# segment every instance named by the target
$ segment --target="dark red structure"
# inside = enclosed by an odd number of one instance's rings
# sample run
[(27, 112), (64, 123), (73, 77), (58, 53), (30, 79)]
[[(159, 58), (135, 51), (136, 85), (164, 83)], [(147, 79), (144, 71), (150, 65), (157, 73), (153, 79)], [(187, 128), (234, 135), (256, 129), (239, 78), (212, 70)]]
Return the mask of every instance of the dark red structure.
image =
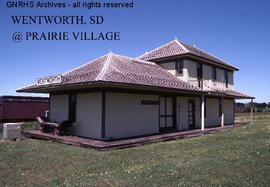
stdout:
[(49, 110), (49, 98), (44, 97), (40, 97), (10, 96), (1, 96), (0, 99), (0, 121), (14, 121), (27, 120), (31, 120), (35, 119), (35, 117), (39, 116), (43, 118), (45, 117), (45, 111)]

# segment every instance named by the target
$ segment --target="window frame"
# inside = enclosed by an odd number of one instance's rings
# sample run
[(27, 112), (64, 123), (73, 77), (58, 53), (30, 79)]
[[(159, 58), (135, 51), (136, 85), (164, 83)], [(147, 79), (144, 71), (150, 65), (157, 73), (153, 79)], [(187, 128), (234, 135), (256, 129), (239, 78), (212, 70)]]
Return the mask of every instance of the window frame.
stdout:
[(197, 61), (196, 70), (197, 68), (197, 73), (198, 87), (201, 88), (203, 87), (202, 81), (203, 77), (203, 64), (202, 63), (198, 63)]
[(212, 66), (212, 80), (215, 81), (217, 80), (217, 68), (214, 66)]
[[(159, 98), (159, 130), (162, 131), (170, 129), (176, 129), (176, 98), (172, 96), (162, 95), (160, 95)], [(172, 106), (170, 107), (171, 111), (169, 112), (172, 112), (168, 114), (169, 110), (168, 109), (168, 99), (171, 99), (172, 103), (171, 102)], [(168, 126), (168, 119), (169, 119), (172, 118), (172, 126)], [(165, 120), (164, 127), (161, 126), (161, 119), (163, 119)], [(164, 99), (164, 102), (162, 106), (161, 101), (161, 100)]]
[(179, 60), (175, 62), (175, 67), (177, 76), (178, 75), (183, 75), (183, 70), (184, 64), (183, 60)]
[(228, 78), (228, 71), (226, 70), (224, 70), (224, 77), (226, 88), (228, 88), (228, 81), (229, 83)]
[(198, 80), (201, 80), (203, 77), (203, 64), (199, 63), (197, 63), (197, 76)]

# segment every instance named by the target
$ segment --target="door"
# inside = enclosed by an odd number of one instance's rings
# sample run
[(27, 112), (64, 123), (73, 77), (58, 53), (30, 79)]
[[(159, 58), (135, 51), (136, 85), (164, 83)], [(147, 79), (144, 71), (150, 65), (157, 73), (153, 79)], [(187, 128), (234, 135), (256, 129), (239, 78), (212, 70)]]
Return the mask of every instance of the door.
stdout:
[(188, 103), (188, 119), (189, 129), (195, 129), (195, 101), (193, 100), (189, 100)]
[(164, 96), (160, 97), (160, 102), (159, 119), (159, 123), (160, 131), (172, 129), (176, 128), (175, 127), (175, 98), (171, 97), (162, 97)]

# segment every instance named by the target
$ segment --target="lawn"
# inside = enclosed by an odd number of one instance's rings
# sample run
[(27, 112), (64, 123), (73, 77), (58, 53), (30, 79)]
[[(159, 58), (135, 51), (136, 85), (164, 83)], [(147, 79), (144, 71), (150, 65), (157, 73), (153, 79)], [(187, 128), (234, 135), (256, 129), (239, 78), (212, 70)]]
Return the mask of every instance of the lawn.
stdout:
[[(254, 125), (241, 126), (218, 133), (195, 138), (185, 139), (147, 145), (139, 147), (120, 150), (106, 151), (99, 151), (70, 146), (57, 143), (39, 140), (28, 139), (21, 141), (8, 143), (4, 142), (0, 142), (0, 186), (93, 186), (269, 186), (270, 182), (270, 114), (256, 114)], [(236, 121), (242, 121), (249, 120), (249, 114), (237, 115)]]

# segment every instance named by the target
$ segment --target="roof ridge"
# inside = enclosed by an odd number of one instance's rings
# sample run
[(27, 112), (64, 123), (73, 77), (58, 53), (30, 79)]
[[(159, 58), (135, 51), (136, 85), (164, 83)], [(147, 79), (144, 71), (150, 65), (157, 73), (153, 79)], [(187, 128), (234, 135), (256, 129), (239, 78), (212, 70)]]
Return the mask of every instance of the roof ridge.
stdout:
[(153, 62), (148, 61), (140, 59), (139, 59), (132, 57), (126, 56), (124, 55), (114, 54), (115, 56), (122, 57), (133, 60), (144, 63), (144, 64), (151, 65), (155, 65), (155, 63)]
[(62, 75), (62, 76), (66, 75), (71, 72), (81, 68), (97, 60), (106, 56), (107, 55), (109, 54), (105, 54), (105, 55), (99, 57), (87, 62), (88, 63), (83, 64), (68, 71), (60, 75)]
[[(173, 79), (179, 83), (182, 82), (180, 83), (185, 84), (189, 86), (190, 87), (191, 87), (197, 91), (195, 86), (194, 86), (188, 82), (180, 79), (173, 75), (165, 69), (160, 66), (157, 64), (156, 63), (144, 60), (142, 60), (130, 57), (117, 54), (114, 54), (114, 55), (119, 57), (123, 57), (134, 60), (138, 61), (142, 61), (145, 65), (149, 65), (154, 66), (157, 68), (169, 77)], [(153, 77), (155, 76), (151, 76), (149, 77)], [(132, 79), (134, 79), (133, 77)]]
[[(161, 48), (174, 42), (176, 41), (174, 40), (171, 41), (160, 46), (150, 51), (151, 52), (153, 52), (160, 49)], [(139, 57), (135, 58), (137, 59), (142, 57), (146, 54), (150, 52), (146, 52), (145, 54), (141, 55)]]
[[(195, 46), (192, 46), (190, 45), (191, 47), (196, 48), (196, 49), (201, 51), (219, 60), (224, 63), (226, 63), (226, 64), (236, 68), (239, 69), (239, 68), (231, 64), (224, 60), (220, 59), (221, 58), (214, 56), (216, 55), (210, 54), (210, 53), (203, 50), (202, 49)], [(185, 44), (185, 45), (189, 45), (190, 44)]]
[(144, 63), (145, 65), (149, 65), (154, 66), (158, 68), (169, 76), (175, 79), (176, 80), (183, 82), (192, 86), (192, 85), (185, 81), (183, 81), (179, 79), (175, 76), (170, 73), (166, 70), (157, 64), (156, 63), (144, 60), (142, 60), (135, 58), (127, 56), (116, 54), (114, 53), (113, 55), (119, 58), (123, 57), (126, 58), (133, 60), (140, 61)]
[(110, 63), (110, 62), (112, 55), (115, 55), (111, 52), (110, 52), (106, 55), (108, 55), (103, 67), (101, 71), (95, 80), (98, 81), (102, 80), (102, 79), (106, 72)]
[(174, 40), (178, 43), (176, 44), (178, 44), (188, 53), (190, 53), (190, 51), (177, 39)]

